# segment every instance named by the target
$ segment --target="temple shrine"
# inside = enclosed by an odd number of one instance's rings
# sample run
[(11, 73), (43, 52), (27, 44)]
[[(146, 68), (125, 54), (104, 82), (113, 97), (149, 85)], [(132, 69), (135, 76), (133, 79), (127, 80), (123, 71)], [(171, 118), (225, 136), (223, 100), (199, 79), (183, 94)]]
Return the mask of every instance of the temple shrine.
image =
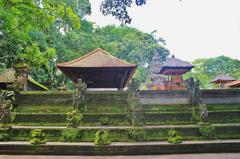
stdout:
[(66, 62), (57, 64), (58, 69), (60, 69), (63, 73), (66, 76), (72, 81), (75, 83), (80, 79), (84, 81), (87, 85), (87, 88), (112, 88), (123, 89), (127, 84), (132, 77), (137, 67), (137, 64), (132, 64), (125, 61), (121, 60), (102, 49), (100, 48), (99, 48), (79, 58), (73, 60), (69, 62)]
[(148, 89), (151, 90), (185, 90), (186, 88), (186, 86), (183, 79), (183, 74), (184, 74), (190, 71), (190, 70), (195, 66), (190, 63), (179, 59), (172, 55), (172, 57), (167, 59), (167, 60), (163, 65), (157, 55), (154, 55), (153, 58), (152, 63), (152, 67), (150, 67), (151, 72), (150, 79), (152, 79), (152, 82), (147, 84)]
[[(216, 76), (210, 83), (214, 84), (216, 86), (214, 87), (221, 88), (231, 87), (232, 85), (227, 85), (228, 84), (232, 82), (236, 81), (236, 79), (228, 75), (222, 74), (220, 74)], [(233, 83), (233, 87), (234, 85)]]

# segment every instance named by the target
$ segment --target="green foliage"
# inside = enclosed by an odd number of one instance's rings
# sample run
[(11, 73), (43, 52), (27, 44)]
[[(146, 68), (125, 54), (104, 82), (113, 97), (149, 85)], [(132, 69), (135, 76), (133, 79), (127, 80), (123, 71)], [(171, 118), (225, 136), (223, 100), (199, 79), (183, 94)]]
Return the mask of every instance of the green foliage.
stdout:
[(43, 129), (35, 129), (31, 131), (30, 138), (30, 143), (36, 145), (41, 144), (45, 144), (47, 140), (46, 141), (45, 133), (41, 130)]
[(109, 117), (105, 116), (103, 116), (99, 118), (100, 124), (103, 125), (109, 125), (110, 124), (110, 120)]
[(144, 141), (146, 136), (146, 133), (144, 129), (140, 128), (135, 128), (128, 130), (128, 132), (127, 133), (129, 138), (135, 141)]
[[(44, 0), (40, 1), (30, 0), (23, 1), (23, 0), (18, 1), (14, 0), (8, 1), (10, 0), (2, 0), (0, 3), (0, 18), (2, 22), (0, 28), (2, 34), (1, 43), (1, 53), (5, 59), (10, 60), (11, 63), (19, 54), (24, 52), (25, 48), (29, 46), (34, 41), (29, 33), (33, 31), (41, 31), (46, 32), (55, 29), (55, 27), (68, 25), (73, 27), (79, 28), (80, 20), (76, 13), (73, 11), (75, 6), (69, 6), (66, 0), (53, 1), (51, 0)], [(56, 26), (56, 21), (59, 23), (58, 26)], [(9, 46), (13, 46), (10, 49)]]
[[(102, 48), (116, 56), (129, 62), (136, 63), (138, 64), (138, 69), (135, 75), (137, 80), (144, 82), (146, 78), (148, 71), (148, 66), (155, 50), (159, 52), (161, 59), (164, 61), (169, 53), (165, 46), (165, 42), (160, 38), (156, 38), (155, 33), (145, 33), (133, 28), (125, 26), (123, 27), (119, 27), (111, 25), (93, 30), (91, 29), (92, 27), (91, 23), (85, 23), (81, 30), (75, 30), (66, 33), (63, 37), (59, 36), (56, 46), (57, 54), (59, 62), (62, 61), (68, 61), (83, 55), (97, 48)], [(91, 27), (88, 30), (87, 27)]]
[(62, 85), (69, 84), (69, 88), (73, 85), (56, 69), (56, 63), (68, 61), (83, 55), (97, 48), (102, 48), (120, 58), (138, 64), (138, 69), (135, 74), (135, 78), (144, 83), (148, 72), (148, 66), (153, 54), (154, 50), (158, 51), (164, 61), (169, 53), (165, 46), (164, 40), (155, 36), (155, 32), (149, 33), (142, 32), (137, 29), (125, 26), (125, 27), (108, 26), (100, 28), (101, 27), (94, 28), (93, 23), (81, 18), (91, 13), (91, 5), (89, 0), (60, 0), (56, 1), (46, 0), (38, 1), (32, 0), (20, 1), (10, 0), (2, 0), (0, 3), (0, 18), (2, 22), (0, 26), (0, 71), (10, 67), (17, 62), (20, 57), (24, 57), (31, 68), (31, 76), (38, 82), (51, 88), (55, 89)]
[(81, 119), (82, 121), (83, 116), (84, 115), (80, 113), (76, 110), (71, 110), (65, 114), (67, 115), (68, 126), (76, 128), (79, 126)]
[(62, 129), (61, 136), (61, 141), (68, 142), (77, 142), (78, 140), (81, 136), (81, 131), (79, 129), (75, 128), (67, 128), (63, 130)]
[[(123, 0), (125, 1), (119, 0), (103, 0), (100, 7), (100, 11), (101, 11), (103, 15), (111, 15), (113, 16), (123, 24), (130, 24), (132, 19), (131, 18), (128, 13), (128, 11), (127, 9), (132, 6), (133, 1), (131, 0)], [(136, 5), (140, 6), (146, 3), (146, 0), (136, 0)]]
[(198, 123), (200, 122), (200, 117), (198, 112), (197, 107), (192, 107), (192, 111), (191, 115), (192, 113), (191, 121)]
[(182, 143), (182, 138), (176, 130), (174, 130), (172, 129), (168, 131), (168, 141), (169, 143), (178, 144)]
[(7, 133), (0, 133), (0, 141), (8, 141), (9, 139), (9, 134)]
[(210, 125), (206, 125), (208, 126), (203, 126), (199, 128), (199, 132), (200, 132), (202, 136), (208, 139), (216, 139), (216, 134), (215, 127), (214, 127)]
[(134, 96), (130, 98), (129, 105), (130, 110), (133, 112), (141, 111), (142, 110), (142, 106), (138, 98)]
[(139, 88), (141, 83), (140, 79), (133, 78), (132, 80), (131, 78), (131, 81), (128, 85), (128, 92), (130, 96), (135, 96), (136, 92)]
[(210, 81), (220, 74), (227, 74), (236, 78), (240, 78), (239, 68), (240, 66), (240, 61), (236, 59), (234, 59), (224, 56), (217, 56), (219, 57), (210, 58), (206, 58), (196, 59), (193, 63), (195, 66), (195, 68), (190, 72), (185, 75), (184, 74), (185, 78), (194, 77), (195, 79), (200, 81), (200, 87), (203, 88), (211, 88), (213, 87)]
[(11, 127), (12, 123), (12, 122), (15, 118), (15, 113), (12, 113), (13, 107), (15, 103), (15, 95), (13, 91), (4, 91), (0, 92), (0, 121), (2, 122), (2, 126), (7, 127)]
[(0, 141), (8, 141), (10, 138), (9, 130), (7, 129), (8, 130), (2, 129), (0, 129)]
[(111, 143), (111, 142), (108, 130), (104, 129), (106, 130), (98, 130), (95, 135), (95, 137), (94, 144), (97, 145), (110, 145)]

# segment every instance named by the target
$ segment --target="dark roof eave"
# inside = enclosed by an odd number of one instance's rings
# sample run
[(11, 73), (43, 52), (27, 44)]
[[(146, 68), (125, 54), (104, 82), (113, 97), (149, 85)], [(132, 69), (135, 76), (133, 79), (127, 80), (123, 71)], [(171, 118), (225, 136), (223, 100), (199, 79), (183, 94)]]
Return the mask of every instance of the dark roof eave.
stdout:
[(167, 66), (162, 66), (159, 72), (160, 74), (165, 73), (163, 72), (167, 69), (174, 69), (178, 70), (185, 69), (190, 71), (191, 69), (195, 67), (194, 65), (192, 66), (181, 66), (177, 67)]
[(58, 69), (63, 68), (77, 68), (82, 69), (80, 68), (85, 69), (96, 69), (101, 68), (105, 69), (106, 67), (106, 69), (113, 68), (133, 68), (137, 67), (137, 63), (136, 65), (130, 66), (117, 66), (111, 67), (111, 66), (97, 67), (74, 67), (70, 66), (72, 67), (67, 66), (63, 66), (57, 65), (57, 68), (60, 68)]

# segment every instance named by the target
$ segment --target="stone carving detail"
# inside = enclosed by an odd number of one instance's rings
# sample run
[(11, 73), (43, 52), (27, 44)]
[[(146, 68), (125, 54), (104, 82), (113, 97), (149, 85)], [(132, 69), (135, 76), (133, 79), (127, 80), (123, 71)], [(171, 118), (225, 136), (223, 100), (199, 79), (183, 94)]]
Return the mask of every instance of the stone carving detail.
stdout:
[(29, 69), (27, 65), (24, 60), (24, 59), (21, 58), (19, 63), (14, 66), (15, 72), (15, 79), (16, 79), (15, 83), (16, 87), (15, 85), (16, 88), (15, 88), (17, 91), (22, 90), (26, 91), (27, 89), (27, 82), (29, 71)]
[(185, 79), (186, 86), (187, 84), (187, 89), (189, 97), (189, 103), (193, 105), (197, 105), (202, 104), (201, 93), (199, 87), (199, 81), (196, 81), (196, 83), (192, 77), (190, 78), (186, 80)]
[(194, 106), (197, 106), (199, 111), (198, 112), (200, 123), (206, 123), (208, 119), (208, 114), (207, 105), (202, 103), (201, 92), (199, 88), (199, 81), (196, 81), (196, 83), (192, 77), (188, 79), (185, 82), (187, 86), (187, 89), (189, 97), (189, 103)]
[(207, 105), (205, 104), (200, 104), (199, 107), (199, 113), (200, 123), (207, 123), (208, 119), (208, 114)]
[(132, 117), (131, 122), (132, 120), (132, 126), (143, 126), (144, 124), (144, 118), (142, 110), (142, 106), (140, 102), (138, 97), (140, 82), (133, 79), (132, 80), (130, 84), (129, 83), (128, 92), (129, 109), (129, 110)]
[(74, 84), (75, 90), (73, 92), (73, 104), (74, 108), (78, 110), (84, 103), (86, 90), (87, 86), (84, 81), (81, 80), (83, 79), (79, 79), (77, 83)]
[(0, 114), (2, 125), (6, 127), (7, 126), (11, 126), (12, 120), (12, 112), (11, 112), (13, 107), (14, 97), (14, 92), (12, 91), (5, 91), (5, 92), (1, 94), (1, 98), (2, 96), (0, 103)]

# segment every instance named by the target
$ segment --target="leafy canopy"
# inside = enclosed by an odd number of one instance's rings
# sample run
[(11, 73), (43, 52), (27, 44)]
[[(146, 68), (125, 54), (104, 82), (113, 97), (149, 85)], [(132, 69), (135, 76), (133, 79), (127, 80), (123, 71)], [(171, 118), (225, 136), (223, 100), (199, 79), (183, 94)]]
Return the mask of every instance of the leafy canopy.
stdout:
[(239, 68), (240, 66), (240, 61), (236, 59), (234, 59), (224, 56), (217, 56), (219, 57), (209, 58), (205, 58), (197, 59), (192, 63), (196, 66), (195, 67), (192, 71), (185, 75), (185, 78), (192, 76), (196, 79), (200, 81), (200, 86), (203, 88), (211, 88), (212, 86), (212, 84), (210, 84), (210, 81), (220, 74), (224, 74), (229, 75), (236, 78), (240, 78)]

